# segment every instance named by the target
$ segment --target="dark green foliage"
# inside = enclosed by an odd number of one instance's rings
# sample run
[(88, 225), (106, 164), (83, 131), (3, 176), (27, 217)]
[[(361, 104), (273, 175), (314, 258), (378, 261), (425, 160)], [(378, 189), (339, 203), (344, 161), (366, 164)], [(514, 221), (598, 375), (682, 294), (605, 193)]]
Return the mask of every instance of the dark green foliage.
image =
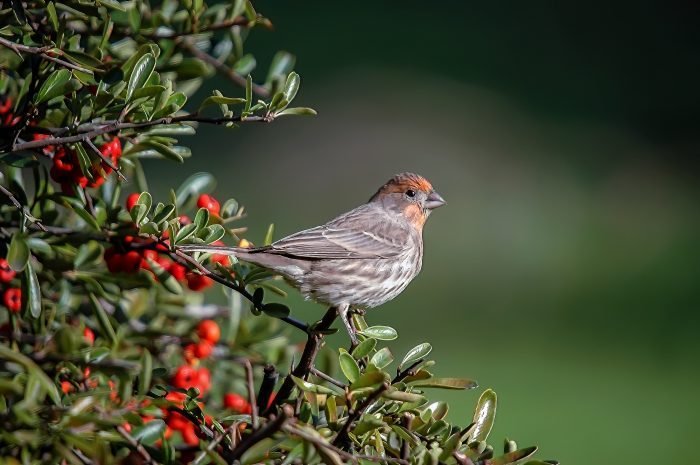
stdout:
[[(473, 389), (477, 384), (469, 379), (433, 377), (430, 343), (420, 344), (396, 361), (382, 342), (398, 338), (395, 329), (382, 325), (368, 327), (362, 315), (353, 315), (361, 343), (350, 350), (323, 347), (325, 335), (333, 332), (334, 311), (311, 325), (294, 320), (287, 305), (267, 301), (270, 293), (285, 295), (268, 271), (207, 254), (186, 255), (178, 247), (184, 244), (240, 243), (244, 210), (233, 198), (220, 204), (205, 195), (214, 191), (215, 179), (205, 172), (192, 175), (166, 199), (152, 198), (139, 160), (149, 157), (181, 163), (192, 154), (178, 139), (196, 132), (197, 124), (218, 124), (232, 127), (247, 122), (273, 122), (278, 116), (316, 114), (312, 109), (290, 107), (300, 85), (292, 55), (280, 51), (268, 66), (262, 84), (254, 84), (255, 58), (242, 48), (252, 28), (272, 26), (247, 0), (207, 5), (202, 0), (162, 2), (157, 8), (140, 1), (9, 2), (0, 12), (0, 91), (2, 195), (0, 234), (6, 265), (0, 276), (4, 300), (0, 315), (0, 460), (6, 463), (328, 463), (507, 464), (528, 459), (536, 449), (518, 449), (513, 441), (506, 441), (502, 456), (486, 443), (496, 411), (496, 394), (487, 389), (481, 396), (471, 425), (447, 422), (448, 404), (428, 400), (426, 388)], [(218, 72), (240, 88), (234, 95), (195, 96), (203, 81)], [(201, 291), (216, 281), (226, 294), (228, 306), (204, 305)], [(302, 356), (287, 340), (288, 332), (302, 330), (308, 335)], [(215, 320), (216, 335), (206, 335), (199, 321)], [(271, 227), (262, 243), (270, 243), (275, 230)], [(7, 299), (21, 291), (21, 302)], [(125, 187), (132, 191), (124, 208)], [(286, 369), (296, 360), (292, 374)]]

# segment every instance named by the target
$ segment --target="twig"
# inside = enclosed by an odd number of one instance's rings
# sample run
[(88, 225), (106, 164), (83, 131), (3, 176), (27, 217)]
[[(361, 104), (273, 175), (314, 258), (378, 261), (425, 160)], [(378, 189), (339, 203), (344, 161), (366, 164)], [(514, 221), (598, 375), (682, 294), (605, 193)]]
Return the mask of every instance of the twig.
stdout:
[(337, 446), (342, 447), (347, 443), (349, 431), (352, 425), (364, 412), (383, 392), (387, 390), (389, 386), (387, 383), (384, 383), (370, 394), (356, 409), (349, 411), (347, 419), (339, 433), (333, 440), (332, 444)]
[(319, 370), (314, 367), (311, 367), (310, 373), (343, 389), (347, 388), (347, 385), (336, 379)]
[(117, 426), (117, 430), (124, 438), (142, 457), (147, 464), (152, 465), (159, 465), (150, 455), (140, 442), (134, 438), (121, 426)]
[(267, 364), (264, 368), (262, 381), (258, 392), (257, 401), (258, 411), (262, 411), (266, 409), (270, 399), (270, 397), (279, 378), (279, 374), (275, 367), (271, 364)]
[(227, 457), (230, 461), (231, 464), (238, 459), (251, 447), (264, 438), (272, 436), (273, 434), (281, 429), (293, 414), (291, 407), (285, 405), (280, 411), (278, 416), (272, 418), (261, 428), (257, 430), (242, 440), (234, 450)]
[[(54, 62), (62, 66), (89, 74), (93, 74), (93, 71), (49, 55), (46, 52), (54, 47), (47, 46), (43, 47), (34, 47), (16, 43), (0, 37), (0, 45), (10, 49), (16, 53), (16, 54), (21, 56), (21, 53), (25, 53), (37, 55), (46, 60)], [(53, 53), (64, 55), (62, 51), (58, 50)]]
[(92, 152), (96, 155), (106, 164), (113, 170), (117, 173), (117, 174), (122, 180), (127, 181), (127, 179), (117, 166), (97, 148), (92, 140), (89, 139), (85, 141), (86, 145), (90, 148)]
[(238, 116), (213, 118), (209, 117), (201, 117), (196, 113), (184, 114), (186, 115), (164, 117), (149, 121), (137, 122), (116, 122), (104, 125), (85, 133), (63, 137), (54, 137), (17, 144), (12, 148), (12, 152), (34, 149), (44, 147), (50, 145), (63, 145), (78, 142), (83, 142), (105, 134), (120, 131), (126, 129), (133, 129), (182, 122), (199, 122), (218, 125), (233, 122), (270, 122), (274, 119), (274, 115), (262, 116)]
[(248, 401), (251, 406), (251, 410), (252, 426), (254, 430), (257, 430), (259, 426), (258, 407), (257, 402), (255, 397), (254, 386), (253, 368), (249, 360), (246, 359), (243, 363), (246, 373), (246, 381), (248, 393)]
[(191, 465), (197, 465), (210, 453), (215, 449), (218, 445), (228, 434), (232, 434), (237, 428), (239, 424), (238, 422), (235, 422), (227, 428), (224, 433), (218, 436), (213, 440), (209, 444), (206, 449), (201, 452), (191, 463)]
[(414, 369), (424, 361), (422, 358), (417, 360), (404, 370), (400, 371), (397, 368), (397, 375), (392, 379), (391, 384), (395, 384), (401, 381), (407, 377), (415, 374)]
[[(202, 61), (209, 64), (213, 67), (222, 75), (235, 84), (241, 87), (246, 87), (246, 78), (239, 74), (216, 58), (201, 50), (189, 40), (183, 37), (182, 39), (176, 40), (175, 43), (185, 49), (191, 54)], [(253, 83), (252, 85), (252, 89), (254, 93), (262, 97), (269, 97), (270, 91), (263, 86)]]
[(40, 229), (44, 232), (48, 232), (45, 226), (41, 222), (40, 220), (36, 218), (29, 212), (28, 208), (22, 205), (21, 204), (8, 189), (1, 185), (0, 186), (0, 192), (6, 195), (13, 204), (25, 217), (29, 221), (34, 224)]
[[(330, 328), (337, 316), (337, 309), (334, 307), (329, 307), (321, 321), (309, 328), (308, 333), (307, 341), (300, 359), (297, 365), (294, 369), (291, 374), (300, 378), (306, 378), (309, 374), (321, 344), (325, 336), (324, 332)], [(289, 398), (294, 389), (295, 384), (291, 376), (288, 375), (285, 379), (276, 396), (274, 404), (266, 409), (265, 414), (269, 414), (275, 406), (280, 405)]]
[(343, 450), (320, 438), (311, 433), (307, 433), (304, 429), (293, 424), (290, 421), (283, 429), (289, 433), (298, 436), (306, 441), (311, 443), (320, 448), (324, 448), (334, 452), (346, 459), (356, 463), (361, 459), (376, 462), (382, 462), (395, 463), (405, 465), (409, 465), (409, 461), (397, 458), (382, 456), (371, 456), (359, 454), (352, 454)]

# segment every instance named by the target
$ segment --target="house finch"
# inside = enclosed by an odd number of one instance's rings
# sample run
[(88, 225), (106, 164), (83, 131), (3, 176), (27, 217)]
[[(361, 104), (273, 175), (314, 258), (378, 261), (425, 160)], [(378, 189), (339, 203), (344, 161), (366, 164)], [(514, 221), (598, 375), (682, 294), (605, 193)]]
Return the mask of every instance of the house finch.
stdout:
[(295, 233), (264, 247), (251, 248), (190, 245), (179, 247), (184, 251), (234, 255), (240, 260), (266, 268), (282, 276), (307, 298), (336, 308), (351, 337), (355, 341), (354, 331), (348, 317), (349, 308), (362, 309), (376, 307), (394, 298), (403, 291), (421, 270), (423, 250), (422, 229), (432, 210), (446, 203), (426, 179), (414, 173), (402, 173), (393, 177), (374, 194), (368, 202), (322, 225)]

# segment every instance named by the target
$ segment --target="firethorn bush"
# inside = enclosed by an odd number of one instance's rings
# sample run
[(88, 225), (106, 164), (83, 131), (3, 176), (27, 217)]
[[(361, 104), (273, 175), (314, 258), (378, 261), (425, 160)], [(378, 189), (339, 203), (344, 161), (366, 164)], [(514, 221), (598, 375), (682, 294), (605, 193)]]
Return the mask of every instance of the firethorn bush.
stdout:
[[(348, 350), (325, 345), (325, 336), (334, 331), (335, 310), (330, 308), (318, 322), (298, 322), (284, 304), (268, 301), (269, 294), (286, 295), (270, 272), (217, 254), (186, 255), (178, 246), (195, 243), (252, 245), (253, 239), (242, 237), (243, 209), (236, 200), (216, 198), (212, 175), (197, 172), (163, 198), (152, 198), (141, 161), (150, 157), (180, 164), (192, 154), (180, 137), (194, 135), (199, 124), (214, 124), (234, 128), (253, 123), (270, 123), (286, 115), (315, 115), (312, 109), (291, 106), (301, 83), (291, 53), (279, 52), (269, 64), (260, 66), (244, 46), (253, 30), (272, 25), (245, 0), (207, 4), (202, 0), (130, 1), (102, 0), (30, 1), (5, 3), (0, 12), (0, 230), (0, 462), (12, 464), (299, 463), (386, 463), (503, 465), (527, 460), (536, 450), (508, 440), (499, 448), (486, 443), (496, 412), (496, 393), (487, 389), (480, 395), (473, 418), (447, 421), (448, 404), (427, 398), (431, 388), (475, 389), (475, 381), (433, 376), (430, 343), (421, 343), (397, 359), (384, 343), (397, 337), (395, 329), (381, 325), (370, 326), (359, 312), (353, 316), (361, 342)], [(203, 82), (218, 73), (227, 80), (227, 94), (198, 95)], [(224, 291), (226, 305), (208, 304), (206, 290)], [(288, 342), (293, 331), (306, 337), (301, 346)], [(271, 230), (261, 244), (272, 241)]]

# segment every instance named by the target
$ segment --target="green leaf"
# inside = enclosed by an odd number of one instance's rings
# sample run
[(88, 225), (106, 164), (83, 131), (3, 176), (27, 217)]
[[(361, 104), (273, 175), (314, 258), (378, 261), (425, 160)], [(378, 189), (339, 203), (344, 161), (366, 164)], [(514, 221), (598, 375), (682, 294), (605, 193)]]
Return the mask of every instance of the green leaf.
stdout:
[(200, 111), (205, 108), (209, 106), (220, 104), (231, 104), (233, 105), (238, 104), (242, 104), (246, 102), (246, 99), (242, 98), (236, 98), (220, 96), (209, 96), (201, 103), (199, 109)]
[(357, 363), (353, 357), (349, 353), (345, 352), (341, 352), (339, 356), (339, 364), (342, 371), (346, 378), (352, 383), (356, 382), (360, 376), (360, 369)]
[(28, 374), (37, 378), (44, 390), (56, 405), (61, 405), (61, 397), (54, 383), (36, 363), (26, 356), (13, 350), (8, 346), (4, 344), (0, 344), (0, 359), (8, 360), (22, 366)]
[(186, 225), (180, 229), (177, 233), (175, 237), (175, 245), (191, 237), (195, 232), (197, 228), (196, 224), (192, 223), (187, 225)]
[(47, 6), (47, 12), (51, 23), (55, 32), (59, 30), (59, 25), (58, 18), (55, 6), (53, 2), (48, 2), (46, 6)]
[(66, 69), (57, 69), (46, 79), (37, 93), (36, 102), (38, 104), (45, 102), (64, 93), (64, 88), (70, 80), (72, 75), (70, 71)]
[(266, 234), (264, 238), (263, 245), (267, 246), (268, 245), (272, 244), (273, 240), (274, 230), (275, 226), (272, 222), (268, 227)]
[(353, 349), (352, 354), (355, 359), (359, 360), (368, 355), (376, 348), (377, 340), (373, 338), (368, 338), (361, 342)]
[(185, 210), (189, 208), (195, 204), (197, 196), (201, 194), (206, 194), (212, 192), (216, 186), (216, 182), (213, 176), (209, 173), (204, 172), (200, 172), (192, 175), (185, 180), (176, 191), (176, 203), (179, 208)]
[(138, 61), (134, 67), (130, 76), (126, 93), (126, 100), (131, 101), (134, 91), (144, 86), (155, 69), (156, 59), (151, 53), (145, 53)]
[(166, 425), (164, 421), (159, 419), (154, 419), (142, 426), (135, 428), (131, 435), (135, 440), (147, 445), (151, 445), (157, 441), (165, 431)]
[(398, 368), (409, 365), (418, 360), (426, 357), (432, 350), (431, 344), (427, 343), (422, 343), (409, 350), (403, 359)]
[(292, 115), (309, 116), (313, 116), (317, 115), (317, 111), (311, 108), (305, 107), (294, 107), (290, 108), (287, 108), (279, 112), (275, 113), (275, 117)]
[(7, 255), (7, 260), (11, 269), (18, 272), (24, 270), (28, 263), (30, 256), (30, 250), (28, 244), (27, 244), (25, 235), (18, 233), (12, 235), (12, 237)]
[(184, 161), (183, 156), (171, 147), (156, 141), (149, 139), (141, 141), (139, 145), (152, 148), (155, 150), (165, 158), (171, 160), (181, 163)]
[(41, 290), (37, 275), (32, 266), (31, 262), (27, 262), (25, 273), (27, 281), (27, 289), (28, 293), (27, 302), (31, 316), (36, 319), (41, 315)]
[(497, 397), (495, 391), (488, 389), (483, 392), (478, 401), (473, 418), (474, 427), (473, 427), (470, 439), (472, 441), (485, 441), (488, 437), (493, 425), (495, 417), (497, 404)]
[(173, 276), (160, 265), (160, 264), (149, 258), (146, 260), (151, 270), (155, 275), (164, 288), (173, 294), (177, 295), (182, 294), (182, 288), (180, 284), (174, 276)]
[(116, 334), (107, 314), (101, 303), (93, 293), (89, 293), (89, 298), (91, 303), (102, 334), (106, 336), (110, 341), (110, 345), (114, 346), (116, 344), (117, 340)]
[[(525, 448), (507, 453), (499, 457), (485, 460), (482, 465), (507, 465), (519, 462), (533, 455), (537, 451), (537, 447), (532, 446)], [(527, 462), (531, 464), (540, 463), (545, 463), (543, 462)]]
[(145, 395), (149, 392), (152, 378), (153, 364), (152, 355), (148, 349), (144, 349), (141, 356), (141, 371), (139, 377), (139, 392), (141, 395)]
[(461, 378), (431, 378), (426, 380), (422, 380), (411, 383), (412, 386), (419, 387), (454, 389), (458, 390), (465, 389), (473, 389), (478, 387), (478, 383), (472, 380)]
[(277, 318), (287, 318), (290, 314), (290, 309), (286, 305), (278, 303), (269, 303), (262, 306), (261, 310), (268, 315)]
[(206, 233), (203, 238), (202, 238), (205, 244), (210, 244), (219, 240), (223, 238), (226, 232), (224, 227), (218, 224), (213, 224), (205, 228)]
[(361, 334), (365, 336), (374, 338), (380, 340), (386, 341), (395, 340), (398, 336), (398, 335), (395, 329), (388, 326), (377, 325), (369, 327), (359, 332)]
[(295, 72), (291, 72), (288, 76), (283, 90), (284, 97), (289, 103), (293, 100), (297, 93), (300, 85), (300, 79), (299, 75)]
[(305, 392), (309, 392), (319, 394), (339, 395), (339, 392), (324, 386), (311, 383), (295, 376), (294, 375), (290, 375), (296, 386), (301, 390)]
[(391, 352), (388, 348), (384, 347), (378, 351), (371, 357), (370, 362), (378, 368), (382, 369), (390, 364), (394, 360), (393, 356)]
[(200, 229), (206, 227), (209, 221), (209, 215), (210, 215), (208, 210), (204, 208), (200, 208), (197, 212), (194, 219), (193, 223), (197, 226), (197, 229)]
[(382, 396), (387, 399), (392, 400), (403, 402), (414, 403), (418, 403), (422, 404), (426, 402), (426, 398), (420, 394), (407, 392), (394, 389), (395, 390), (390, 390), (383, 393)]
[(383, 383), (388, 381), (388, 375), (381, 371), (371, 371), (362, 374), (356, 381), (351, 384), (350, 389), (352, 391), (365, 388), (375, 388)]
[(67, 58), (71, 61), (88, 69), (95, 70), (102, 67), (102, 62), (98, 59), (86, 53), (80, 51), (74, 50), (63, 50), (63, 52)]

